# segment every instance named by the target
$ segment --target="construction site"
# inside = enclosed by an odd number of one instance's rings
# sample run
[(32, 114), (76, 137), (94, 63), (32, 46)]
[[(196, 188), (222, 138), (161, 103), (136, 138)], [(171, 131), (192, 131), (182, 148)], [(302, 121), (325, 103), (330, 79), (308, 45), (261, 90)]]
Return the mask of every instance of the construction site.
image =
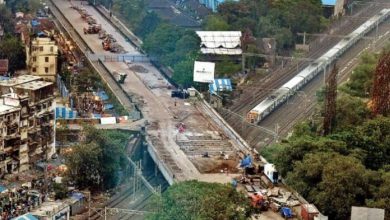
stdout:
[[(205, 101), (200, 93), (195, 90), (188, 90), (188, 93), (175, 89), (161, 73), (144, 55), (139, 52), (139, 48), (128, 42), (128, 38), (94, 7), (80, 2), (72, 2), (57, 0), (52, 0), (53, 14), (63, 26), (71, 27), (73, 31), (69, 31), (69, 35), (73, 38), (92, 66), (115, 95), (125, 107), (136, 105), (142, 113), (142, 118), (137, 125), (137, 130), (141, 131), (145, 136), (143, 151), (148, 153), (148, 161), (152, 160), (154, 168), (160, 170), (161, 174), (169, 185), (178, 182), (195, 179), (200, 181), (226, 183), (230, 183), (233, 179), (239, 184), (238, 188), (243, 191), (254, 200), (257, 192), (261, 192), (265, 196), (258, 200), (264, 201), (265, 208), (273, 211), (268, 216), (263, 214), (257, 219), (277, 219), (281, 218), (277, 210), (283, 210), (282, 216), (292, 217), (304, 210), (318, 214), (318, 210), (301, 204), (308, 203), (302, 198), (279, 183), (280, 179), (274, 166), (263, 159), (252, 146), (257, 146), (277, 140), (278, 131), (273, 132), (271, 128), (266, 129), (271, 138), (265, 139), (256, 133), (263, 128), (245, 122), (242, 115), (259, 100), (265, 97), (264, 93), (255, 99), (251, 95), (234, 104), (232, 108), (221, 112), (232, 127)], [(122, 194), (111, 198), (110, 203), (106, 203), (106, 207), (141, 208), (146, 206), (129, 206), (128, 198), (131, 193), (125, 193), (128, 189), (124, 189)], [(287, 79), (265, 81), (273, 85), (270, 91)], [(331, 42), (313, 56), (331, 46)], [(250, 143), (248, 144), (236, 131), (242, 134)], [(284, 213), (283, 207), (293, 207)], [(295, 68), (290, 68), (291, 74), (295, 73)], [(142, 187), (147, 187), (148, 177)], [(141, 169), (136, 164), (134, 170)], [(373, 8), (371, 14), (378, 10)], [(140, 203), (145, 204), (142, 198)], [(295, 215), (291, 213), (292, 209)]]

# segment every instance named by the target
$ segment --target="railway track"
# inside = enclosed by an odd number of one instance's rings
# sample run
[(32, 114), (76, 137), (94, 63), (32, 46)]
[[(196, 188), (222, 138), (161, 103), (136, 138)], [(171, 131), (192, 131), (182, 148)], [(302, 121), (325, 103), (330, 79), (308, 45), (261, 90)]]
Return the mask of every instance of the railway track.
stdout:
[[(293, 62), (288, 65), (288, 67), (283, 69), (279, 68), (270, 75), (262, 79), (263, 82), (255, 86), (249, 86), (244, 89), (244, 92), (239, 100), (231, 106), (230, 110), (244, 117), (247, 112), (267, 97), (270, 92), (278, 88), (298, 73), (298, 71), (305, 67), (309, 62)], [(355, 17), (348, 20), (340, 20), (338, 26), (333, 28), (329, 31), (333, 34), (341, 35), (345, 35), (350, 33), (364, 22), (366, 17), (370, 17), (377, 13), (383, 7), (380, 5), (371, 5), (362, 9), (354, 15)], [(234, 116), (225, 112), (221, 112), (221, 114), (229, 124), (245, 138), (250, 144), (257, 143), (258, 138), (255, 137), (260, 135), (256, 129), (250, 128), (248, 125), (246, 129), (242, 129), (242, 123)], [(321, 37), (312, 42), (311, 45), (312, 51), (308, 54), (308, 58), (314, 59), (317, 58), (326, 52), (340, 40), (329, 37)]]
[[(143, 183), (138, 191), (136, 191), (136, 196), (141, 196), (136, 199), (135, 202), (131, 200), (134, 197), (133, 188), (131, 187), (126, 188), (118, 197), (113, 199), (106, 203), (104, 205), (101, 209), (92, 213), (89, 219), (95, 220), (100, 219), (104, 213), (104, 207), (115, 208), (127, 209), (136, 210), (144, 210), (153, 194)], [(147, 181), (153, 185), (157, 185), (162, 181), (158, 178), (152, 174), (147, 177)], [(130, 216), (134, 217), (137, 215), (121, 214), (119, 212), (119, 218), (117, 214), (115, 219), (130, 219), (125, 216)], [(162, 190), (166, 189), (168, 184), (162, 185)]]
[[(274, 71), (267, 77), (260, 80), (264, 81), (260, 85), (244, 87), (245, 92), (242, 96), (242, 101), (239, 100), (229, 108), (231, 110), (240, 114), (245, 114), (264, 99), (270, 91), (277, 88), (286, 82), (291, 78), (296, 75), (296, 73), (306, 67), (309, 62), (306, 61), (302, 62), (290, 62), (287, 67), (283, 68), (280, 67)], [(337, 22), (339, 26), (331, 29), (326, 32), (338, 35), (347, 35), (363, 23), (365, 22), (365, 17), (370, 17), (378, 12), (381, 8), (381, 6), (370, 5), (367, 9), (354, 14), (354, 18), (350, 18)], [(311, 50), (306, 57), (310, 59), (315, 59), (319, 57), (327, 51), (341, 39), (336, 39), (332, 37), (321, 37), (310, 43)]]
[[(317, 107), (316, 96), (315, 94), (318, 89), (323, 83), (323, 74), (320, 74), (310, 83), (302, 89), (307, 96), (303, 98), (298, 96), (291, 97), (289, 101), (293, 104), (288, 103), (278, 109), (271, 115), (259, 124), (265, 127), (271, 127), (279, 123), (279, 133), (282, 137), (288, 134), (296, 123), (304, 119), (312, 116), (315, 108)], [(382, 38), (375, 42), (375, 46), (368, 47), (368, 43), (363, 41), (358, 42), (355, 46), (345, 53), (339, 60), (337, 64), (339, 68), (338, 83), (344, 82), (348, 79), (350, 71), (359, 63), (358, 58), (354, 58), (365, 50), (373, 51), (377, 48), (385, 45), (390, 37), (390, 30), (388, 29), (388, 25), (381, 25), (378, 30), (379, 35), (382, 35)], [(256, 135), (256, 132), (247, 130), (248, 135), (254, 137), (251, 141), (251, 144), (260, 147), (259, 143), (264, 139), (265, 135)], [(368, 34), (369, 37), (375, 37), (375, 31)], [(265, 144), (271, 144), (270, 139)]]

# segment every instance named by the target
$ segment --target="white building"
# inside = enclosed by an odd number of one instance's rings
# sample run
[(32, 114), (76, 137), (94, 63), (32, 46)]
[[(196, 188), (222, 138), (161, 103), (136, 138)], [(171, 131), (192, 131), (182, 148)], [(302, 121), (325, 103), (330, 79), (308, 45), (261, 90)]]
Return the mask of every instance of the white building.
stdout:
[(45, 202), (38, 208), (32, 211), (31, 212), (32, 215), (36, 217), (40, 220), (69, 220), (70, 218), (70, 209), (69, 205), (64, 202), (58, 201), (54, 201), (56, 202)]

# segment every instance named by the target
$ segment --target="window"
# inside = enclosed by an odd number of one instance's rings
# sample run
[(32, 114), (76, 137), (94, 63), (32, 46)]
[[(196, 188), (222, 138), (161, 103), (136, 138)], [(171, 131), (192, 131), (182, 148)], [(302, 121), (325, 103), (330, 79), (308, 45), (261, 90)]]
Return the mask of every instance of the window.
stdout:
[(45, 57), (45, 62), (49, 62), (49, 57)]
[(40, 51), (43, 51), (43, 46), (40, 46)]
[(37, 60), (37, 58), (35, 56), (32, 58), (33, 62), (36, 62)]
[(32, 72), (36, 72), (36, 68), (34, 68), (36, 67), (32, 68)]
[(54, 51), (54, 47), (52, 45), (50, 48), (50, 52), (53, 52)]
[(48, 73), (49, 72), (49, 68), (47, 67), (45, 67), (45, 73)]

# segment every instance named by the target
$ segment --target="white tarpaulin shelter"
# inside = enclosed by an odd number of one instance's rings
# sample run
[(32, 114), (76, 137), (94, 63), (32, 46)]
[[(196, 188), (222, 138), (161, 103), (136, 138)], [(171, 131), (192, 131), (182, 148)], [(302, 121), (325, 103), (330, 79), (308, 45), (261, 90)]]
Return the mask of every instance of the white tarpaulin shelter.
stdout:
[(242, 33), (239, 31), (196, 31), (197, 34), (201, 40), (201, 52), (204, 54), (230, 55), (242, 55), (241, 43), (241, 39)]
[(104, 125), (112, 124), (116, 124), (116, 118), (114, 117), (107, 117), (99, 119), (101, 120), (101, 124)]
[(214, 80), (215, 63), (209, 62), (203, 62), (195, 61), (194, 66), (194, 81), (197, 82), (208, 83), (212, 83)]

